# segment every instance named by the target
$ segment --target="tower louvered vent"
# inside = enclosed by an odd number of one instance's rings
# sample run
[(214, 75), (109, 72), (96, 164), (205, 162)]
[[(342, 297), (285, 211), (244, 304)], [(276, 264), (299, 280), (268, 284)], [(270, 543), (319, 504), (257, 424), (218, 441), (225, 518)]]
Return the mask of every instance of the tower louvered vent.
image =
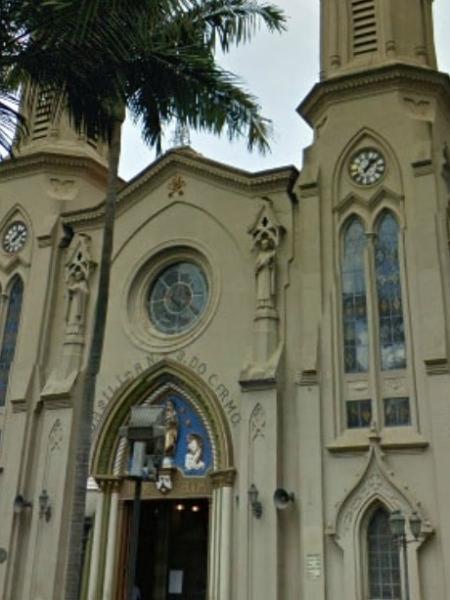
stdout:
[(353, 32), (353, 55), (358, 55), (375, 52), (377, 49), (377, 25), (375, 0), (351, 0), (352, 4)]
[(32, 139), (35, 140), (41, 139), (46, 137), (50, 127), (52, 104), (54, 100), (54, 93), (50, 90), (45, 90), (39, 93), (35, 115), (32, 135)]

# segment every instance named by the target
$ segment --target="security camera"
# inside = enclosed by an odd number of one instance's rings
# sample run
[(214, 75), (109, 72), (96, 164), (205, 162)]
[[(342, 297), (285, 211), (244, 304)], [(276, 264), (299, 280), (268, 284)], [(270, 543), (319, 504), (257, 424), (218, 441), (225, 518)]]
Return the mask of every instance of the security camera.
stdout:
[(288, 493), (284, 488), (278, 488), (274, 493), (274, 501), (275, 505), (278, 510), (283, 510), (287, 508), (290, 502), (294, 502), (295, 497), (293, 493)]

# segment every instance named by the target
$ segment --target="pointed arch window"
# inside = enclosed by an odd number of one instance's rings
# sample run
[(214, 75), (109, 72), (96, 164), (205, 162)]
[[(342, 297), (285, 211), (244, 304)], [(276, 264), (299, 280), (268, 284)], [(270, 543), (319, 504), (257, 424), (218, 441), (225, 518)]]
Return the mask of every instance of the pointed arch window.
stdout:
[(406, 367), (406, 354), (403, 312), (398, 248), (399, 230), (397, 221), (390, 211), (385, 211), (378, 220), (377, 233), (375, 244), (375, 259), (376, 279), (379, 325), (379, 346), (381, 370), (402, 369)]
[(23, 290), (24, 288), (22, 280), (19, 276), (15, 276), (11, 284), (7, 301), (7, 305), (0, 350), (0, 406), (4, 406), (8, 386), (10, 370), (14, 357), (19, 327), (23, 296)]
[(342, 266), (342, 305), (344, 325), (344, 355), (345, 371), (348, 373), (367, 372), (369, 367), (369, 347), (366, 288), (364, 259), (366, 244), (366, 238), (363, 225), (359, 217), (351, 217), (344, 234), (344, 242)]
[(399, 548), (391, 533), (389, 523), (389, 514), (384, 508), (379, 507), (372, 516), (368, 525), (367, 532), (367, 553), (369, 600), (396, 600), (401, 598), (401, 582)]
[(341, 270), (341, 291), (344, 387), (346, 398), (345, 419), (347, 428), (352, 429), (369, 427), (373, 420), (387, 427), (411, 426), (410, 401), (404, 385), (396, 386), (398, 397), (392, 393), (391, 378), (406, 379), (407, 349), (406, 343), (399, 240), (400, 230), (396, 216), (389, 210), (385, 209), (380, 214), (371, 228), (358, 215), (351, 215), (342, 228)]

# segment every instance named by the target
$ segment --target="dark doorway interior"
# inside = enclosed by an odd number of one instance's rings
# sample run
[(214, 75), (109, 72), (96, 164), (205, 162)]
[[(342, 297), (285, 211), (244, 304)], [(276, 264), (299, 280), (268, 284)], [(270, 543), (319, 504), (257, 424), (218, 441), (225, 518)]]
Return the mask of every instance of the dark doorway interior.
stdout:
[(206, 499), (199, 500), (155, 501), (147, 501), (142, 503), (136, 580), (142, 600), (206, 600), (207, 571), (208, 522), (209, 505)]

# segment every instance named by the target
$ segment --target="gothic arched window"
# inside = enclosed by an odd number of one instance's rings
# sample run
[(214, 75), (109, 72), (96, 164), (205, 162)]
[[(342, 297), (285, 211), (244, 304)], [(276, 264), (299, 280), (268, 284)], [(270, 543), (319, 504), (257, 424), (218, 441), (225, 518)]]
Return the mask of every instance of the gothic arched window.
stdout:
[(11, 365), (14, 358), (19, 326), (23, 296), (23, 283), (20, 277), (16, 276), (13, 280), (10, 287), (7, 301), (6, 316), (4, 322), (3, 332), (0, 351), (0, 406), (4, 406), (8, 386), (9, 376)]
[(379, 346), (381, 369), (385, 370), (402, 369), (406, 367), (406, 359), (405, 338), (403, 314), (399, 259), (398, 254), (398, 223), (393, 214), (385, 210), (378, 221), (377, 234), (375, 244), (375, 262), (379, 326)]
[[(407, 368), (404, 311), (402, 299), (402, 286), (399, 250), (400, 228), (395, 216), (390, 210), (383, 210), (372, 227), (366, 225), (359, 216), (353, 215), (345, 222), (342, 235), (341, 281), (342, 309), (343, 359), (346, 427), (352, 429), (370, 427), (373, 420), (387, 427), (411, 426), (410, 402), (405, 381)], [(399, 379), (398, 395), (392, 392), (391, 378)]]
[(347, 226), (344, 235), (344, 241), (342, 265), (342, 300), (344, 339), (344, 361), (346, 373), (368, 372), (368, 366), (369, 349), (366, 289), (364, 255), (366, 244), (366, 238), (363, 225), (360, 219), (352, 216)]
[(372, 516), (368, 525), (367, 532), (367, 552), (369, 600), (396, 600), (401, 598), (401, 582), (399, 552), (399, 548), (391, 533), (389, 523), (389, 513), (380, 506)]

